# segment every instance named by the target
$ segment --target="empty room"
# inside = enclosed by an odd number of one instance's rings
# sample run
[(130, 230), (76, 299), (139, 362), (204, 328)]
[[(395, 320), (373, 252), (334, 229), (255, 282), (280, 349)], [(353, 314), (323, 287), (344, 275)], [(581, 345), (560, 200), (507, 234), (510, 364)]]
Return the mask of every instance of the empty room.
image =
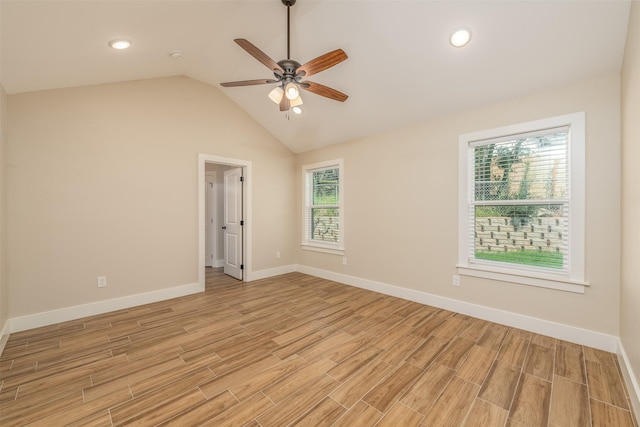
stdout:
[(640, 403), (640, 0), (479, 0), (441, 1), (429, 0), (0, 0), (0, 426), (451, 426), (638, 427)]

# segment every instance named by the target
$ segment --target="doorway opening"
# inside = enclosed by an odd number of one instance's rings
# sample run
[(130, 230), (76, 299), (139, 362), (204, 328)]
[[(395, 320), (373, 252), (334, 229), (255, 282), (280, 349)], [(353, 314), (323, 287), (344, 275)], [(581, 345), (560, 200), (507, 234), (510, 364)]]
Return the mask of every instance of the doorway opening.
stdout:
[(250, 161), (200, 154), (198, 158), (199, 198), (199, 251), (198, 273), (199, 283), (204, 291), (207, 271), (213, 269), (217, 272), (223, 271), (225, 275), (244, 281), (249, 281), (251, 270), (251, 165)]

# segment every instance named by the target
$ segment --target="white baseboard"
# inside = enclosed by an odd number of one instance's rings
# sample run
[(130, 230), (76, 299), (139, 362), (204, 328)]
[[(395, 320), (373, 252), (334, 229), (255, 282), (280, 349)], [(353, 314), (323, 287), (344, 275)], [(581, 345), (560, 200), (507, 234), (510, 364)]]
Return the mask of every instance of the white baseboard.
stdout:
[[(179, 286), (145, 293), (70, 307), (12, 318), (7, 320), (2, 331), (3, 335), (0, 339), (0, 355), (9, 334), (35, 328), (54, 324), (118, 310), (192, 294), (204, 291), (204, 288), (197, 283)], [(261, 270), (247, 274), (247, 281), (257, 280), (296, 271), (296, 265), (287, 265), (279, 267)], [(223, 264), (224, 260), (219, 262)]]
[[(371, 280), (301, 265), (287, 265), (278, 267), (251, 272), (245, 280), (252, 281), (294, 272), (299, 272), (357, 287), (468, 315), (497, 323), (541, 334), (619, 354), (624, 367), (627, 383), (632, 385), (636, 405), (640, 394), (637, 381), (631, 368), (621, 343), (617, 337), (572, 326), (448, 298)], [(0, 339), (0, 353), (3, 348), (10, 332), (11, 333), (81, 318), (192, 294), (205, 291), (198, 283), (194, 283), (145, 293), (39, 313), (8, 319), (3, 327)]]
[(353, 286), (425, 304), (509, 326), (595, 348), (614, 353), (618, 350), (618, 337), (576, 327), (475, 304), (396, 286), (348, 275), (301, 265), (297, 265), (296, 271)]
[[(273, 268), (255, 271), (248, 274), (247, 281), (258, 280), (295, 271), (381, 293), (457, 312), (490, 321), (615, 353), (621, 348), (617, 337), (568, 325), (561, 324), (541, 319), (439, 296), (371, 280), (301, 265), (287, 265)], [(3, 327), (0, 348), (4, 345), (9, 333), (45, 326), (94, 315), (187, 295), (205, 291), (198, 283), (186, 285), (108, 300), (23, 316), (9, 319)]]
[(215, 260), (210, 264), (212, 265), (205, 265), (205, 267), (216, 268), (224, 267), (224, 260)]
[(12, 318), (9, 321), (11, 333), (59, 323), (122, 309), (130, 308), (136, 306), (188, 295), (200, 292), (204, 292), (204, 288), (197, 283), (185, 285), (107, 300), (38, 313)]
[(621, 340), (618, 340), (618, 349), (617, 353), (620, 366), (624, 380), (627, 386), (632, 407), (637, 419), (640, 417), (640, 385), (638, 382), (638, 378), (634, 372), (627, 355)]
[[(623, 376), (628, 387), (632, 405), (636, 414), (640, 414), (640, 386), (625, 351), (622, 343), (618, 337), (515, 313), (452, 299), (371, 280), (301, 265), (287, 265), (278, 267), (251, 272), (245, 280), (252, 281), (294, 272), (299, 272), (353, 286), (464, 314), (497, 323), (612, 352), (618, 355)], [(63, 322), (89, 316), (188, 295), (205, 291), (198, 283), (194, 283), (150, 292), (18, 317), (7, 320), (0, 331), (0, 354), (2, 354), (10, 333)]]
[(7, 319), (4, 324), (1, 330), (0, 331), (0, 355), (1, 355), (4, 349), (9, 337), (11, 320)]
[(297, 267), (296, 265), (286, 265), (283, 266), (272, 268), (255, 271), (247, 274), (246, 280), (247, 282), (271, 277), (284, 274), (295, 272)]

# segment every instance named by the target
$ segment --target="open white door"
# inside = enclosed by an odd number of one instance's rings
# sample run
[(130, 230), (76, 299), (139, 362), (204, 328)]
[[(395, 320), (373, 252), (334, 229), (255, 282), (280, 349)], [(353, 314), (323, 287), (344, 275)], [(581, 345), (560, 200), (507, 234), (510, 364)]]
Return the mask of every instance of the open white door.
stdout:
[(243, 262), (242, 258), (243, 250), (242, 246), (243, 238), (243, 215), (242, 202), (243, 198), (242, 189), (243, 182), (242, 173), (242, 168), (235, 168), (224, 172), (224, 256), (224, 273), (241, 280), (243, 279)]

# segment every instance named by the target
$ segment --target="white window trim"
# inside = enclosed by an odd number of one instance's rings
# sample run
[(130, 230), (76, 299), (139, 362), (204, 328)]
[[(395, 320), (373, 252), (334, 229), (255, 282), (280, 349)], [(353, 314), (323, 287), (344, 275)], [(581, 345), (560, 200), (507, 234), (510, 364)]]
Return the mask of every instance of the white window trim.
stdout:
[[(570, 114), (461, 135), (459, 139), (458, 188), (458, 261), (457, 268), (458, 274), (514, 283), (580, 293), (584, 293), (588, 283), (585, 279), (585, 151), (586, 145), (585, 112)], [(570, 175), (570, 197), (568, 257), (569, 272), (558, 274), (548, 272), (504, 267), (504, 263), (499, 266), (469, 263), (469, 192), (473, 185), (472, 178), (469, 173), (470, 142), (533, 131), (570, 125), (569, 159)]]
[[(302, 186), (303, 190), (302, 195), (302, 238), (301, 249), (306, 250), (343, 256), (345, 252), (344, 235), (344, 160), (341, 158), (302, 166)], [(307, 193), (308, 189), (306, 184), (307, 174), (317, 169), (323, 169), (329, 167), (337, 167), (339, 171), (339, 202), (338, 206), (339, 210), (339, 241), (336, 243), (318, 242), (307, 238), (308, 234), (307, 231), (309, 226), (308, 221), (306, 201), (307, 201)]]

